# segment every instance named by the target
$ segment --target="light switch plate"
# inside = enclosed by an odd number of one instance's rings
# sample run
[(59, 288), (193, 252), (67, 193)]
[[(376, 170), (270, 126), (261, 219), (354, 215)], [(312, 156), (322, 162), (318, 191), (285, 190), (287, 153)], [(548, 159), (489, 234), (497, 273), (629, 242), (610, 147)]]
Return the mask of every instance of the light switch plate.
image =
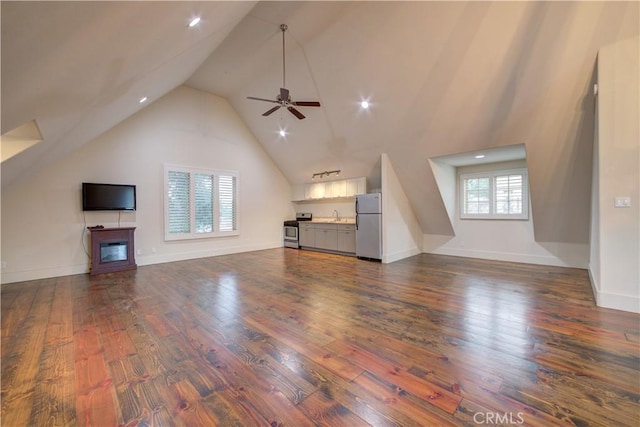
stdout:
[(631, 198), (629, 197), (615, 197), (614, 207), (619, 208), (626, 208), (631, 206)]

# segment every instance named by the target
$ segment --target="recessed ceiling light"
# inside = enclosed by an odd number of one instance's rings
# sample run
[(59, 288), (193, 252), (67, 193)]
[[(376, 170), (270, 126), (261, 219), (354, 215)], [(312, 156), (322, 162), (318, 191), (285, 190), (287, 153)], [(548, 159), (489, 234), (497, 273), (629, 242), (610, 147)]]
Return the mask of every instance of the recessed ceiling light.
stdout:
[(147, 97), (143, 97), (139, 99), (139, 103), (141, 103), (141, 104), (146, 102), (148, 99)]
[(200, 23), (201, 19), (200, 17), (196, 17), (192, 19), (189, 24), (189, 27), (194, 27), (198, 25)]
[(280, 129), (279, 133), (281, 137), (286, 137), (286, 131), (284, 129)]
[(477, 159), (481, 159), (485, 157), (485, 155), (483, 154), (477, 154), (479, 155), (475, 155), (476, 160)]
[(365, 100), (363, 100), (360, 104), (363, 109), (368, 109), (369, 107), (369, 102)]

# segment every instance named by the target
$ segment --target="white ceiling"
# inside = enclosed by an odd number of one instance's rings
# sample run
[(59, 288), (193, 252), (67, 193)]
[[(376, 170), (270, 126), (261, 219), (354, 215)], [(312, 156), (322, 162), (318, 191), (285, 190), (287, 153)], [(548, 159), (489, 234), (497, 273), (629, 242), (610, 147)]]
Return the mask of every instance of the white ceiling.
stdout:
[[(3, 188), (62, 157), (143, 108), (137, 101), (143, 94), (153, 101), (182, 83), (226, 97), (292, 184), (309, 181), (313, 172), (340, 169), (346, 177), (375, 176), (381, 153), (388, 154), (425, 233), (451, 234), (450, 223), (427, 161), (431, 157), (517, 144), (526, 145), (536, 239), (543, 241), (585, 242), (588, 237), (589, 181), (593, 132), (593, 97), (590, 91), (597, 52), (601, 46), (638, 34), (639, 16), (638, 2), (130, 2), (2, 2), (2, 133), (35, 118), (45, 141), (2, 163)], [(246, 100), (247, 96), (274, 98), (282, 83), (281, 23), (287, 23), (287, 86), (294, 100), (319, 100), (322, 108), (299, 108), (308, 117), (300, 122), (283, 109), (265, 118), (260, 115), (274, 104)], [(185, 23), (196, 13), (203, 17), (201, 26), (190, 30)], [(361, 112), (358, 103), (367, 98), (373, 107)], [(277, 134), (278, 126), (286, 126), (289, 134), (285, 140)]]
[(497, 163), (518, 160), (522, 160), (526, 159), (526, 150), (524, 144), (516, 144), (518, 145), (505, 146), (465, 152), (433, 157), (429, 159), (453, 166), (458, 167), (492, 163)]

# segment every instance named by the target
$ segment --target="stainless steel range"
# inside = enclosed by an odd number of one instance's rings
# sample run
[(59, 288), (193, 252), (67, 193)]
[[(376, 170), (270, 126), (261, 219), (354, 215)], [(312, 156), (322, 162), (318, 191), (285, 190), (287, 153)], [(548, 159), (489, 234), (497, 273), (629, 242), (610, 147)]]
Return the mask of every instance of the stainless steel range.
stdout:
[(312, 213), (296, 213), (296, 220), (292, 220), (284, 221), (284, 230), (283, 234), (284, 238), (284, 246), (291, 248), (299, 248), (299, 221), (312, 221)]

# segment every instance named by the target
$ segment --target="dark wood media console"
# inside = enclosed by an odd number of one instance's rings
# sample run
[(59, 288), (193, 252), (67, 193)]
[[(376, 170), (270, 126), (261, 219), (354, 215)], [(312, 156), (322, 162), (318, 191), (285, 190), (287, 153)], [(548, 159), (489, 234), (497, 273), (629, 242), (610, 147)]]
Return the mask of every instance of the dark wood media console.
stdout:
[(135, 227), (124, 227), (122, 228), (88, 228), (91, 232), (91, 263), (90, 274), (93, 275), (104, 273), (136, 269), (134, 241), (134, 233)]

